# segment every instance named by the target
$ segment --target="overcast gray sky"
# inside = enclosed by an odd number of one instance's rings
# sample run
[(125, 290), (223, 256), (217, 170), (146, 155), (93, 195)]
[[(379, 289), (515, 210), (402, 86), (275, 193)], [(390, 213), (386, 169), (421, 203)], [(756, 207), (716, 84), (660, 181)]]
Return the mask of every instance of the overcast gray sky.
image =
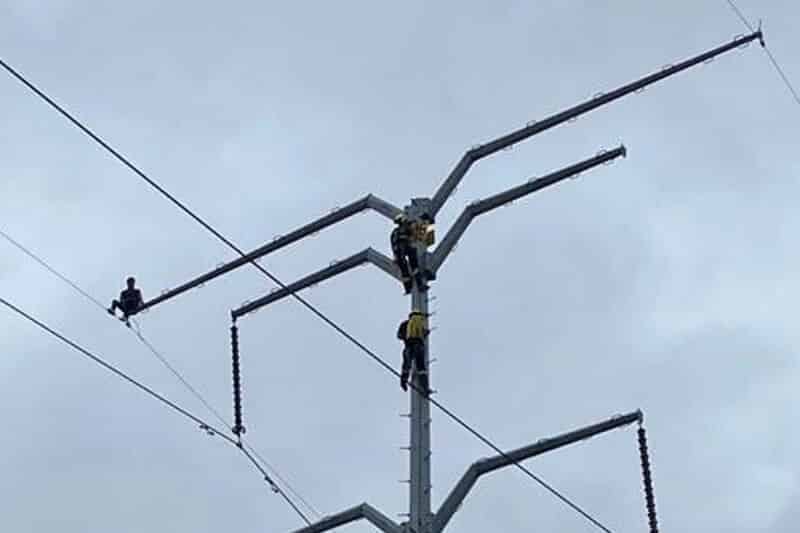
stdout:
[[(630, 156), (483, 217), (473, 225), (434, 283), (433, 383), (441, 400), (501, 446), (510, 448), (641, 407), (647, 415), (660, 523), (664, 531), (795, 532), (800, 498), (796, 396), (800, 337), (796, 326), (798, 198), (797, 124), (800, 113), (762, 51), (755, 46), (729, 54), (476, 164), (437, 221), (440, 236), (468, 202), (625, 142)], [(628, 2), (545, 1), (535, 2), (118, 2), (4, 0), (0, 5), (0, 54), (241, 246), (249, 249), (371, 191), (401, 206), (412, 196), (430, 195), (467, 148), (746, 32), (724, 1)], [(7, 311), (2, 311), (0, 345), (0, 522), (5, 532), (283, 532), (303, 524), (233, 450)], [(119, 293), (126, 275), (135, 274), (148, 297), (232, 258), (233, 254), (3, 72), (0, 78), (0, 226), (104, 302)], [(241, 321), (246, 425), (255, 447), (324, 515), (366, 501), (393, 517), (407, 509), (406, 421), (407, 398), (394, 378), (296, 303), (287, 299)], [(230, 410), (228, 310), (273, 288), (257, 271), (243, 269), (141, 316), (142, 331), (227, 417)], [(0, 294), (202, 416), (208, 414), (131, 334), (18, 251), (0, 240)], [(530, 461), (528, 465), (618, 533), (646, 529), (635, 433), (630, 427)], [(482, 480), (450, 524), (451, 531), (596, 531), (588, 522), (511, 468)], [(401, 362), (394, 330), (408, 307), (400, 287), (374, 268), (363, 268), (309, 290), (306, 297), (393, 364)], [(370, 245), (388, 253), (389, 221), (369, 213), (271, 256), (263, 264), (287, 282)], [(492, 452), (436, 411), (432, 422), (434, 506), (472, 461)], [(763, 19), (767, 41), (789, 75), (800, 84), (800, 7), (795, 1), (739, 1), (747, 16)], [(346, 531), (372, 531), (362, 523)]]

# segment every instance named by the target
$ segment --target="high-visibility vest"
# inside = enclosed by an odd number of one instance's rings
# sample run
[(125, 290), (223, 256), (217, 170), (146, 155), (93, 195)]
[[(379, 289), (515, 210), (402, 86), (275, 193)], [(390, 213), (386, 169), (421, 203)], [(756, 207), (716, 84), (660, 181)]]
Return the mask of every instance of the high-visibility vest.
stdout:
[(407, 326), (406, 334), (406, 338), (409, 339), (415, 338), (422, 339), (425, 337), (425, 321), (422, 315), (414, 314), (409, 318)]
[(422, 222), (418, 223), (413, 223), (413, 231), (414, 239), (419, 242), (423, 243), (426, 247), (434, 244), (435, 240), (434, 232), (432, 225)]

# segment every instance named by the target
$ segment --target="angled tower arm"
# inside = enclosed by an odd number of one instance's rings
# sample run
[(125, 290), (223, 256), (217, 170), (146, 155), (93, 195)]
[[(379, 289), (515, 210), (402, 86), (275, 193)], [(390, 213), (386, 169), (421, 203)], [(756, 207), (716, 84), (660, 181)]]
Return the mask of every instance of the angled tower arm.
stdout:
[(542, 177), (473, 203), (466, 207), (432, 254), (430, 268), (433, 273), (437, 272), (469, 225), (475, 217), (522, 197), (542, 189), (594, 167), (626, 155), (626, 150), (624, 145), (600, 154)]
[(551, 438), (541, 440), (534, 444), (511, 451), (503, 455), (499, 455), (477, 461), (471, 465), (441, 505), (435, 516), (433, 526), (433, 532), (438, 533), (442, 531), (459, 507), (480, 476), (513, 464), (594, 436), (615, 429), (643, 420), (642, 411), (638, 411), (615, 417), (600, 423), (592, 425)]
[(362, 251), (307, 276), (283, 288), (278, 289), (265, 296), (246, 304), (231, 312), (231, 316), (235, 320), (262, 307), (289, 296), (294, 293), (325, 280), (353, 269), (365, 263), (370, 263), (376, 266), (389, 275), (402, 282), (402, 278), (398, 268), (393, 261), (381, 253), (371, 248), (368, 248)]
[(763, 41), (763, 36), (761, 30), (749, 35), (739, 37), (728, 43), (639, 79), (607, 93), (601, 93), (582, 103), (558, 113), (467, 151), (436, 192), (432, 200), (433, 215), (437, 214), (467, 172), (474, 163), (503, 149), (513, 145), (620, 98), (703, 62), (757, 39)]
[(401, 213), (401, 209), (369, 193), (369, 195), (338, 209), (275, 240), (239, 258), (222, 265), (200, 276), (162, 294), (144, 303), (137, 312), (140, 312), (172, 298), (231, 271), (287, 246), (299, 240), (366, 210), (371, 209), (390, 219)]
[(357, 506), (324, 518), (314, 524), (294, 531), (293, 533), (319, 533), (330, 530), (349, 523), (363, 519), (368, 521), (385, 533), (402, 533), (400, 526), (395, 523), (378, 510), (366, 503)]

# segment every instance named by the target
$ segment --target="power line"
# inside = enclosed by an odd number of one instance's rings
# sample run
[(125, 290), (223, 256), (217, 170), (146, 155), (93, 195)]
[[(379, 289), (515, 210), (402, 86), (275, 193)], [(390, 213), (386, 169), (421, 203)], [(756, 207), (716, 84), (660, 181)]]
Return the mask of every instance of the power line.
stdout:
[[(218, 411), (170, 364), (169, 360), (154, 347), (142, 334), (139, 325), (132, 319), (135, 329), (132, 328), (134, 333), (153, 355), (161, 361), (163, 365), (171, 371), (181, 382), (214, 416), (223, 426), (230, 427), (230, 425)], [(272, 465), (251, 445), (241, 436), (242, 446), (247, 446), (249, 450), (240, 447), (241, 450), (256, 467), (266, 476), (266, 474), (258, 462), (248, 455), (248, 451), (255, 455), (258, 459), (276, 478), (280, 480), (289, 492), (297, 499), (313, 514), (318, 518), (321, 517), (321, 513), (304, 498), (280, 473), (276, 468)], [(295, 503), (287, 499), (288, 503), (302, 516)]]
[[(183, 385), (193, 396), (205, 406), (208, 410), (223, 426), (230, 427), (230, 425), (219, 412), (207, 401), (203, 395), (192, 386), (189, 382), (152, 343), (148, 341), (142, 333), (138, 323), (132, 319), (134, 327), (129, 328), (138, 339)], [(95, 298), (77, 284), (54, 268), (46, 261), (0, 228), (0, 235), (6, 240), (35, 261), (82, 296), (96, 305), (106, 314), (106, 308)], [(272, 474), (280, 480), (293, 495), (305, 505), (307, 509), (318, 517), (321, 515), (282, 475), (251, 446), (251, 450), (261, 462), (265, 464)]]
[(309, 510), (318, 518), (322, 518), (322, 514), (313, 506), (299, 493), (293, 488), (291, 483), (271, 466), (269, 462), (253, 447), (242, 438), (244, 444), (255, 457), (269, 469), (270, 469), (275, 476), (282, 482), (293, 495), (296, 498)]
[(85, 291), (79, 286), (50, 266), (50, 265), (29, 249), (0, 229), (0, 236), (34, 260), (52, 274), (67, 284), (84, 297), (105, 312), (106, 308), (102, 303)]
[[(0, 58), (0, 65), (14, 77), (47, 103), (78, 128), (147, 183), (219, 240), (242, 257), (246, 255), (244, 251), (218, 231), (174, 196), (167, 191), (101, 138), (4, 61)], [(430, 401), (445, 414), (497, 453), (506, 458), (532, 479), (606, 533), (613, 532), (569, 499), (517, 461), (513, 460), (487, 438), (436, 400)], [(254, 260), (249, 263), (293, 297), (298, 302), (396, 377), (401, 376), (393, 367), (300, 295), (292, 291), (289, 287)]]
[[(762, 40), (762, 45), (770, 61), (780, 76), (796, 103), (800, 104), (800, 94), (789, 79), (785, 72), (778, 62), (769, 48)], [(738, 7), (733, 0), (726, 0), (728, 4), (742, 22), (751, 32), (755, 31), (753, 26)]]
[[(135, 328), (131, 328), (132, 332), (171, 373), (213, 414), (222, 425), (229, 426), (222, 416), (212, 407), (198, 391), (191, 386), (188, 382), (181, 374), (142, 334), (136, 322), (134, 322)], [(0, 235), (6, 240), (31, 258), (55, 276), (68, 285), (85, 298), (101, 309), (105, 315), (107, 310), (102, 303), (88, 293), (70, 279), (62, 274), (54, 268), (47, 262), (4, 231), (0, 228)]]
[(215, 427), (206, 422), (147, 386), (136, 380), (117, 368), (66, 337), (48, 326), (28, 313), (27, 313), (4, 298), (0, 296), (0, 302), (8, 308), (29, 321), (33, 323), (41, 329), (63, 342), (101, 366), (150, 395), (185, 417), (193, 421), (202, 427), (210, 429), (227, 441), (232, 444), (236, 445), (236, 440), (228, 436)]
[(281, 496), (304, 521), (308, 526), (312, 525), (311, 521), (308, 518), (278, 485), (273, 482), (268, 474), (261, 464), (257, 461), (246, 447), (242, 444), (237, 443), (237, 447), (242, 453), (260, 472), (270, 484), (273, 491)]
[(797, 90), (792, 83), (788, 78), (783, 69), (779, 64), (769, 48), (765, 46), (765, 50), (771, 62), (781, 77), (788, 89), (791, 93), (795, 101), (800, 105), (800, 95)]
[[(600, 522), (587, 512), (542, 478), (520, 463), (516, 461), (513, 464), (528, 476), (558, 499), (571, 508), (595, 526), (606, 533), (614, 533), (610, 529)], [(503, 457), (508, 458), (508, 455), (454, 413), (437, 401), (432, 398), (429, 401), (437, 407), (459, 425)], [(419, 394), (423, 392), (418, 390)]]
[(737, 6), (732, 0), (726, 0), (730, 7), (745, 25), (751, 32), (755, 32), (754, 26), (748, 20)]
[(239, 442), (154, 390), (133, 378), (80, 345), (76, 343), (0, 296), (0, 303), (46, 332), (53, 336), (91, 360), (159, 401), (178, 413), (196, 423), (210, 434), (219, 436), (242, 452), (259, 471), (264, 476), (264, 480), (269, 484), (274, 492), (282, 496), (302, 519), (310, 526), (311, 522), (297, 507), (285, 493), (271, 478), (263, 468)]
[[(168, 359), (159, 352), (142, 334), (138, 324), (132, 319), (135, 327), (134, 333), (139, 339), (151, 352), (156, 357), (178, 378), (181, 382), (215, 417), (220, 423), (230, 428), (230, 425), (224, 418), (176, 369), (169, 363)], [(248, 443), (244, 437), (241, 437), (241, 441), (249, 450), (277, 479), (281, 481), (288, 491), (305, 506), (307, 510), (313, 514), (318, 518), (322, 516), (320, 512), (305, 499), (280, 472), (261, 455), (252, 445)], [(290, 501), (290, 505), (294, 508), (295, 504)], [(248, 458), (253, 462), (253, 457)], [(242, 453), (247, 453), (244, 449)]]
[(131, 328), (134, 334), (140, 341), (185, 387), (192, 394), (209, 410), (221, 424), (230, 427), (228, 423), (224, 418), (182, 375), (178, 370), (174, 368), (167, 358), (160, 353), (143, 335), (139, 326), (133, 319), (132, 321), (135, 327)]

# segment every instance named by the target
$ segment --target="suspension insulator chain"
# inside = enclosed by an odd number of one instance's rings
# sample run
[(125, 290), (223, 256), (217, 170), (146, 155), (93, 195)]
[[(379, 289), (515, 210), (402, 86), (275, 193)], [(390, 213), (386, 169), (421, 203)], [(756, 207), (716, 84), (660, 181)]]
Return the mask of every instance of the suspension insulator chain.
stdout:
[(241, 388), (239, 347), (238, 336), (238, 328), (234, 323), (231, 328), (232, 362), (233, 386), (234, 412), (234, 425), (232, 429), (237, 436), (241, 436), (245, 431), (242, 421)]
[(648, 517), (650, 529), (650, 533), (658, 533), (658, 528), (653, 487), (652, 482), (648, 449), (647, 445), (646, 432), (644, 427), (640, 426), (638, 429), (638, 439), (641, 462), (644, 490)]

